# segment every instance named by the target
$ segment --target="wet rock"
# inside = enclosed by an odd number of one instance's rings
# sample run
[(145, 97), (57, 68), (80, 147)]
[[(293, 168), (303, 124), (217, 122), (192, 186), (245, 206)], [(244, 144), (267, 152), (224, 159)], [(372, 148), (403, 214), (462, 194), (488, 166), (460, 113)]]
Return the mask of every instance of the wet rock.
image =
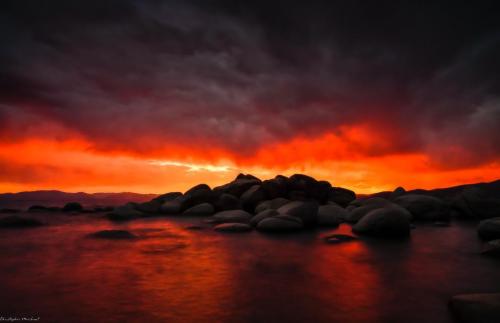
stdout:
[(159, 201), (161, 205), (162, 204), (165, 202), (174, 200), (179, 197), (183, 195), (181, 192), (170, 192), (161, 195), (153, 199), (155, 201)]
[(261, 183), (261, 181), (256, 179), (238, 178), (233, 181), (224, 185), (214, 188), (214, 192), (219, 195), (225, 193), (230, 194), (239, 198), (246, 191), (253, 186)]
[(212, 215), (215, 211), (213, 206), (209, 203), (203, 203), (192, 207), (188, 209), (183, 212), (183, 215), (190, 216), (207, 216)]
[(492, 240), (486, 243), (481, 252), (481, 254), (489, 256), (500, 257), (500, 239), (495, 239), (497, 240)]
[(325, 242), (329, 243), (334, 244), (345, 242), (350, 242), (352, 241), (359, 240), (355, 237), (350, 235), (340, 234), (332, 234), (334, 235), (330, 235), (323, 238)]
[(21, 228), (36, 227), (41, 226), (44, 224), (43, 223), (36, 219), (23, 217), (15, 215), (10, 215), (12, 216), (7, 216), (0, 218), (0, 228)]
[(211, 189), (208, 185), (204, 184), (199, 184), (185, 192), (185, 194), (175, 199), (174, 201), (178, 201), (180, 204), (180, 211), (183, 211), (193, 206), (203, 203), (208, 203), (213, 204), (217, 200), (217, 196)]
[(348, 213), (345, 209), (337, 205), (329, 204), (323, 205), (318, 207), (318, 225), (323, 226), (337, 226), (341, 223), (344, 222), (347, 217)]
[(373, 210), (363, 217), (354, 225), (352, 229), (355, 233), (381, 237), (401, 237), (408, 236), (410, 231), (410, 224), (408, 218), (409, 217), (408, 212), (402, 208), (390, 206)]
[(487, 240), (491, 240), (500, 239), (500, 217), (495, 217), (497, 218), (493, 218), (481, 221), (478, 226), (478, 234), (482, 239)]
[(275, 210), (273, 209), (267, 209), (257, 214), (253, 217), (251, 218), (250, 223), (253, 226), (257, 226), (259, 222), (266, 218), (275, 216), (280, 214)]
[(243, 223), (222, 223), (224, 224), (219, 224), (214, 227), (214, 230), (220, 232), (247, 232), (252, 230), (252, 228), (250, 225)]
[(125, 221), (130, 220), (144, 216), (143, 215), (143, 213), (135, 209), (135, 205), (131, 203), (125, 205), (114, 208), (112, 212), (111, 212), (107, 215), (108, 219), (112, 220), (113, 221)]
[(328, 196), (328, 200), (334, 202), (339, 205), (345, 207), (350, 203), (356, 199), (356, 196), (354, 192), (350, 190), (344, 188), (338, 187), (332, 187), (329, 191)]
[(257, 230), (268, 232), (288, 232), (295, 231), (299, 230), (303, 228), (303, 224), (301, 219), (293, 216), (285, 215), (280, 215), (272, 217), (266, 218), (260, 221), (257, 226)]
[(89, 237), (100, 239), (109, 239), (126, 240), (135, 239), (138, 237), (137, 236), (125, 230), (103, 230), (90, 234)]
[(279, 197), (271, 200), (267, 200), (260, 203), (259, 203), (255, 209), (256, 214), (268, 209), (273, 209), (277, 210), (278, 209), (282, 206), (292, 201), (288, 200), (288, 199)]
[(239, 199), (235, 196), (227, 193), (224, 193), (219, 196), (217, 200), (214, 204), (217, 211), (233, 210), (237, 209), (241, 209), (241, 203)]
[(295, 217), (301, 219), (304, 227), (311, 227), (316, 225), (318, 220), (318, 204), (313, 201), (301, 202), (303, 201), (295, 201), (288, 203), (278, 209), (278, 212), (283, 215), (287, 215)]
[(374, 204), (368, 204), (353, 208), (348, 214), (346, 218), (346, 222), (355, 224), (370, 212), (377, 209), (382, 208), (385, 206), (390, 205), (389, 203), (382, 205), (381, 205), (377, 203), (372, 203)]
[(468, 323), (496, 323), (500, 322), (500, 293), (486, 293), (482, 294), (465, 294), (453, 296), (449, 304), (450, 309), (459, 322)]
[(248, 223), (252, 217), (253, 216), (249, 213), (245, 211), (241, 210), (227, 210), (229, 211), (224, 211), (216, 213), (212, 218), (212, 219), (218, 223)]
[(160, 213), (160, 208), (162, 204), (163, 203), (159, 200), (152, 199), (151, 201), (138, 204), (135, 207), (135, 209), (143, 213), (151, 214), (155, 214)]
[(160, 207), (159, 212), (163, 214), (172, 215), (176, 215), (181, 213), (181, 203), (178, 199), (183, 197), (181, 196), (173, 200), (164, 202)]
[(254, 185), (241, 195), (241, 202), (243, 207), (246, 211), (253, 212), (258, 204), (265, 199), (265, 195), (260, 185)]
[(437, 221), (448, 220), (450, 217), (449, 209), (446, 205), (441, 199), (431, 196), (416, 194), (406, 194), (395, 199), (394, 202), (402, 207), (406, 208), (413, 216), (415, 220)]
[(81, 204), (76, 202), (72, 202), (65, 204), (62, 210), (64, 212), (72, 212), (79, 211), (83, 210), (83, 208)]

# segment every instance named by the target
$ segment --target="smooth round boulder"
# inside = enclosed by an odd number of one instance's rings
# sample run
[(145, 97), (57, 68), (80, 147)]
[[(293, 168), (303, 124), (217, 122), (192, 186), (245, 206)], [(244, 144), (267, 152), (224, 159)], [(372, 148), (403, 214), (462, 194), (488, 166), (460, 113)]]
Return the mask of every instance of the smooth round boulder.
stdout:
[(178, 199), (174, 199), (174, 200), (164, 202), (160, 207), (159, 212), (163, 214), (172, 215), (176, 215), (181, 213), (181, 203)]
[(382, 208), (383, 207), (387, 205), (388, 204), (382, 205), (380, 205), (376, 203), (372, 204), (363, 205), (358, 207), (355, 207), (349, 211), (347, 216), (346, 218), (346, 222), (354, 224), (356, 223), (370, 212), (376, 209)]
[(203, 203), (214, 203), (217, 199), (217, 194), (213, 192), (209, 186), (205, 184), (199, 184), (190, 189), (186, 191), (184, 195), (177, 198), (173, 201), (178, 201), (180, 204), (180, 211), (184, 211), (189, 208), (196, 205)]
[(42, 226), (44, 224), (43, 223), (36, 219), (23, 217), (15, 215), (10, 215), (12, 216), (7, 216), (0, 218), (0, 228), (25, 228)]
[(162, 204), (165, 202), (174, 200), (179, 197), (183, 195), (181, 192), (169, 192), (164, 194), (163, 194), (153, 199), (159, 201), (161, 205)]
[(229, 211), (225, 211), (219, 212), (213, 215), (212, 218), (216, 223), (248, 223), (252, 217), (253, 216), (249, 213), (245, 211), (241, 210), (227, 210)]
[(304, 227), (311, 227), (317, 224), (318, 216), (317, 218), (318, 212), (318, 203), (311, 201), (295, 201), (288, 203), (278, 209), (278, 212), (283, 215), (287, 215), (295, 217), (301, 219)]
[(470, 187), (463, 190), (455, 199), (452, 206), (458, 212), (460, 217), (475, 219), (485, 219), (500, 216), (500, 195), (497, 190), (490, 191), (476, 187)]
[(125, 240), (135, 239), (138, 237), (137, 236), (125, 230), (103, 230), (90, 234), (89, 237), (100, 239)]
[(143, 213), (135, 209), (134, 205), (129, 203), (125, 205), (116, 207), (107, 215), (108, 219), (112, 220), (113, 221), (123, 221), (130, 220), (144, 216), (143, 215)]
[(265, 194), (268, 199), (272, 199), (280, 197), (284, 197), (287, 196), (287, 192), (288, 190), (287, 188), (288, 178), (284, 176), (279, 175), (272, 179), (266, 180), (262, 182), (262, 188)]
[(348, 213), (345, 209), (337, 205), (331, 204), (323, 205), (318, 207), (318, 225), (323, 226), (337, 226), (341, 223), (344, 222), (347, 217)]
[(353, 232), (360, 234), (364, 234), (373, 236), (390, 238), (395, 237), (404, 237), (409, 235), (410, 231), (410, 224), (408, 218), (408, 211), (397, 207), (386, 207), (373, 210), (360, 219), (352, 228)]
[(278, 209), (282, 206), (290, 202), (292, 202), (291, 201), (285, 198), (279, 197), (274, 199), (270, 200), (263, 201), (257, 205), (255, 209), (255, 213), (257, 214), (267, 209), (273, 209), (277, 210)]
[(231, 194), (225, 193), (224, 193), (219, 196), (217, 200), (214, 204), (217, 211), (233, 210), (237, 209), (241, 209), (241, 204), (240, 199), (235, 196)]
[(215, 211), (213, 206), (209, 203), (203, 203), (192, 207), (188, 209), (183, 212), (183, 215), (190, 216), (207, 216), (212, 215)]
[(478, 226), (477, 230), (479, 237), (485, 240), (489, 240), (500, 239), (500, 217), (495, 217), (497, 218), (493, 218), (481, 221)]
[(73, 212), (82, 211), (83, 209), (83, 208), (81, 204), (76, 202), (70, 202), (65, 204), (62, 210), (64, 212)]
[(301, 219), (293, 216), (285, 215), (277, 215), (279, 216), (269, 217), (262, 220), (258, 223), (257, 228), (258, 230), (268, 232), (290, 232), (297, 231), (303, 228), (303, 224)]
[(477, 294), (464, 294), (453, 296), (449, 304), (450, 309), (459, 322), (468, 323), (496, 323), (500, 322), (500, 293), (481, 293)]
[(439, 221), (448, 220), (450, 217), (450, 213), (448, 208), (444, 202), (440, 199), (436, 197), (426, 195), (414, 194), (406, 194), (395, 199), (393, 202), (408, 210), (413, 216), (414, 220), (433, 221)]
[(135, 207), (135, 209), (141, 212), (149, 214), (155, 214), (160, 212), (160, 208), (162, 204), (163, 203), (159, 200), (152, 199), (151, 201), (138, 204)]
[(213, 191), (217, 194), (221, 194), (225, 193), (233, 195), (239, 198), (239, 197), (251, 187), (257, 185), (261, 183), (261, 181), (257, 179), (247, 178), (238, 178), (233, 181), (224, 185), (214, 188)]
[(393, 200), (397, 198), (406, 194), (406, 190), (402, 187), (400, 187), (402, 186), (398, 187), (392, 192), (391, 193), (389, 197), (390, 200)]
[(250, 212), (253, 212), (258, 204), (265, 199), (265, 195), (260, 185), (255, 185), (251, 187), (248, 190), (242, 194), (240, 199), (242, 204), (242, 207), (246, 210)]
[(344, 188), (338, 187), (331, 187), (328, 193), (328, 200), (334, 202), (339, 205), (345, 207), (354, 200), (356, 199), (356, 194), (352, 191)]
[(257, 226), (259, 222), (266, 218), (275, 216), (280, 214), (275, 210), (273, 209), (267, 209), (257, 214), (253, 217), (251, 218), (250, 223), (253, 226)]
[(252, 228), (250, 225), (243, 223), (222, 223), (224, 224), (219, 224), (214, 227), (214, 230), (220, 232), (238, 233), (239, 232), (247, 232), (252, 230)]

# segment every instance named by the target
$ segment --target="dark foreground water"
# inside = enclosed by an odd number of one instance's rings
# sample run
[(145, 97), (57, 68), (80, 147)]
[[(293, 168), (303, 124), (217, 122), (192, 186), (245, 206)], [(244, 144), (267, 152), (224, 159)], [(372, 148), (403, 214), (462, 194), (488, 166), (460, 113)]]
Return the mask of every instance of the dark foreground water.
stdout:
[[(336, 245), (326, 244), (320, 237), (333, 232), (350, 233), (350, 226), (344, 225), (337, 229), (282, 236), (265, 235), (258, 232), (234, 234), (217, 233), (208, 228), (189, 231), (186, 227), (200, 219), (148, 219), (117, 225), (93, 216), (65, 216), (53, 215), (37, 215), (53, 225), (32, 229), (0, 229), (0, 317), (40, 317), (41, 322), (452, 322), (446, 302), (453, 294), (475, 292), (498, 292), (500, 288), (500, 261), (478, 255), (481, 247), (473, 224), (457, 223), (445, 228), (418, 225), (408, 241), (384, 241), (368, 239)], [(86, 238), (86, 234), (109, 228), (126, 229), (144, 238), (136, 241), (111, 241)]]

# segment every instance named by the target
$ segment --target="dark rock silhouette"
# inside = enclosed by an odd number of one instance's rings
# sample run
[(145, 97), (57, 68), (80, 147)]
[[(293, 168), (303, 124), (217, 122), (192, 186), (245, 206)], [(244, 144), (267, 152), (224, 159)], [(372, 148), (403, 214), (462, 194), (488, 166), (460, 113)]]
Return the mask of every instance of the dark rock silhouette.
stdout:
[(348, 213), (345, 209), (337, 205), (331, 204), (323, 205), (318, 207), (318, 225), (323, 226), (337, 226), (341, 223), (344, 222), (347, 217)]
[(305, 202), (299, 201), (293, 201), (279, 208), (278, 212), (283, 215), (287, 215), (291, 216), (296, 217), (302, 220), (304, 227), (312, 227), (316, 225), (318, 221), (318, 216), (317, 218), (318, 210), (318, 203), (314, 201), (309, 201)]
[(421, 220), (436, 221), (445, 220), (449, 219), (450, 215), (450, 211), (448, 206), (440, 199), (436, 197), (423, 195), (413, 194), (409, 194), (398, 197), (394, 201), (395, 203), (405, 208), (410, 211), (410, 212), (416, 220)]
[(358, 221), (353, 227), (353, 232), (360, 234), (363, 234), (382, 237), (401, 237), (408, 236), (410, 232), (410, 227), (408, 211), (402, 208), (387, 206), (372, 211)]
[(80, 203), (76, 202), (70, 202), (66, 204), (65, 204), (63, 208), (62, 209), (63, 212), (69, 212), (82, 211), (83, 209), (82, 205)]
[(215, 210), (212, 204), (208, 203), (202, 203), (197, 205), (196, 205), (188, 209), (183, 212), (183, 215), (192, 216), (208, 216), (214, 214)]
[(481, 221), (478, 226), (478, 234), (481, 238), (485, 240), (489, 240), (500, 239), (500, 217), (496, 217), (498, 218), (493, 218)]
[(125, 230), (103, 230), (90, 234), (89, 237), (100, 239), (107, 239), (128, 240), (135, 239), (138, 237), (137, 236)]
[(25, 228), (42, 226), (43, 224), (42, 222), (36, 219), (23, 217), (16, 215), (10, 215), (12, 216), (7, 216), (0, 218), (0, 228)]

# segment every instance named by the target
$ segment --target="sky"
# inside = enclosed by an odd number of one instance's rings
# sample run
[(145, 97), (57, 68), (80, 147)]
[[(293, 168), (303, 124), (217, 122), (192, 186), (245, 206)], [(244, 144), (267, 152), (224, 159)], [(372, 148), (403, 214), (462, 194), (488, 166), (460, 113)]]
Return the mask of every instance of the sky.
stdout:
[(201, 182), (216, 186), (232, 180), (238, 172), (251, 173), (264, 179), (283, 174), (304, 173), (362, 193), (390, 190), (401, 185), (407, 188), (433, 188), (500, 179), (500, 21), (493, 1), (455, 2), (433, 1), (239, 1), (233, 0), (147, 1), (47, 1), (3, 0), (0, 6), (0, 193), (53, 188), (66, 191), (109, 192), (128, 191), (154, 193), (183, 190)]

